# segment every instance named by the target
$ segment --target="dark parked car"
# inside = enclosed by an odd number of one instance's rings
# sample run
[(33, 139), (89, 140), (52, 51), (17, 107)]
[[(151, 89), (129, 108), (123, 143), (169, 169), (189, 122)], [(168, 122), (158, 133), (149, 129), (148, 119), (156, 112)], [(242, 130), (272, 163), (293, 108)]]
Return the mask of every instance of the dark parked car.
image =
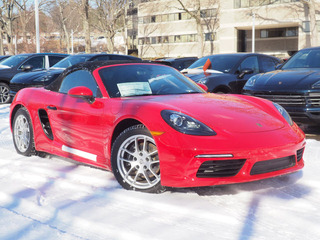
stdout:
[(195, 82), (205, 84), (208, 88), (208, 92), (221, 93), (241, 93), (243, 86), (250, 77), (256, 74), (275, 70), (276, 66), (280, 63), (280, 59), (268, 55), (252, 53), (236, 53), (234, 54), (217, 54), (201, 58), (186, 69), (182, 71), (184, 73)]
[(268, 99), (282, 105), (297, 123), (320, 124), (320, 47), (302, 49), (294, 55), (287, 61), (278, 70), (267, 73), (257, 75), (249, 79), (242, 92), (247, 95), (252, 95)]
[(168, 58), (156, 59), (154, 62), (170, 66), (180, 71), (187, 68), (199, 58), (195, 57), (184, 57), (182, 58)]
[(12, 56), (6, 59), (0, 63), (0, 104), (10, 102), (11, 98), (9, 94), (10, 89), (9, 87), (9, 83), (13, 76), (17, 74), (17, 73), (26, 72), (37, 69), (47, 69), (63, 59), (68, 56), (68, 54), (48, 53), (32, 53), (28, 54), (21, 54)]
[(142, 59), (131, 56), (126, 55), (110, 54), (79, 54), (75, 55), (72, 55), (59, 62), (47, 70), (41, 71), (34, 71), (27, 73), (22, 74), (18, 74), (11, 80), (10, 85), (10, 95), (13, 97), (20, 89), (28, 87), (39, 87), (43, 86), (48, 85), (52, 82), (68, 67), (82, 62), (93, 61), (116, 60), (140, 60)]

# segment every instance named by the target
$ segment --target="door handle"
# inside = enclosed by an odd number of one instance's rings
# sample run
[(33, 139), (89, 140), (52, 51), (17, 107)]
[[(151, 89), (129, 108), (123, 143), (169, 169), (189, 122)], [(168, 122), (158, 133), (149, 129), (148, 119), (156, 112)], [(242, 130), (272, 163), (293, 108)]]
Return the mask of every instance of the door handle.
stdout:
[(57, 107), (50, 105), (46, 107), (48, 108), (46, 109), (53, 110), (57, 110)]

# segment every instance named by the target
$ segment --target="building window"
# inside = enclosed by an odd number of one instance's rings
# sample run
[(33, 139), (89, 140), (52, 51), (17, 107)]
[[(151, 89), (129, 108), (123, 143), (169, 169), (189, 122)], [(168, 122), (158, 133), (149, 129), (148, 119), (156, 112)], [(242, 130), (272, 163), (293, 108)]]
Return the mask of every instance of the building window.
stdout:
[(298, 29), (295, 27), (291, 27), (293, 28), (287, 28), (286, 31), (286, 37), (289, 37), (298, 36)]
[(165, 15), (161, 15), (161, 21), (164, 22), (170, 21), (168, 19), (168, 14), (163, 14)]
[(214, 33), (205, 33), (205, 41), (214, 41)]
[(268, 29), (264, 29), (260, 30), (260, 38), (268, 38), (285, 37), (293, 37), (298, 36), (298, 29), (297, 27), (294, 27), (290, 28), (282, 28)]
[(297, 2), (300, 0), (234, 0), (234, 8), (240, 8), (257, 7), (267, 5), (271, 5), (285, 3)]
[(180, 43), (181, 41), (181, 36), (180, 35), (176, 35), (175, 37), (174, 35), (174, 42), (176, 43)]
[(150, 20), (150, 16), (145, 16), (147, 17), (143, 17), (143, 23), (145, 24), (150, 23), (151, 19)]

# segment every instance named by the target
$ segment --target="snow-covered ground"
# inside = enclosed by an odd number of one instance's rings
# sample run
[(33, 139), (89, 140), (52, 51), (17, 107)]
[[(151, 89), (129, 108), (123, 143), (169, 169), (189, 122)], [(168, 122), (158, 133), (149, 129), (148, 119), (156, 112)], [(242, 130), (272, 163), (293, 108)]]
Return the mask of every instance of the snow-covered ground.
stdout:
[(110, 172), (81, 165), (53, 156), (44, 158), (36, 157), (23, 157), (15, 152), (9, 125), (9, 105), (0, 105), (0, 239), (37, 239), (41, 240), (74, 239), (121, 239), (128, 240), (141, 239), (160, 240), (183, 239), (233, 239), (242, 240), (246, 239), (313, 240), (320, 240), (320, 141), (308, 139), (304, 157), (306, 166), (302, 171), (286, 176), (256, 182), (223, 186), (192, 189), (174, 189), (161, 194), (148, 194), (124, 190), (118, 184)]

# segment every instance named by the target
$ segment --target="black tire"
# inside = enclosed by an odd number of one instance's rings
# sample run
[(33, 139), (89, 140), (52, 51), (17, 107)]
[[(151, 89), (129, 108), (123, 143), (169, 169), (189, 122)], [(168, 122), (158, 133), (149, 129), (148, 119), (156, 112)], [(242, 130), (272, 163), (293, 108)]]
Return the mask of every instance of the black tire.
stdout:
[(20, 108), (16, 113), (14, 117), (12, 128), (13, 130), (12, 135), (13, 133), (13, 140), (15, 148), (18, 153), (22, 155), (27, 156), (35, 155), (36, 153), (34, 143), (34, 136), (32, 124), (28, 111), (24, 108)]
[(116, 179), (123, 188), (130, 190), (153, 193), (160, 193), (165, 191), (165, 187), (161, 186), (160, 173), (160, 165), (157, 148), (150, 132), (142, 125), (135, 125), (124, 130), (116, 139), (112, 147), (111, 156), (111, 160), (112, 170)]
[(8, 84), (0, 82), (0, 104), (5, 104), (10, 102), (11, 100), (11, 96), (9, 95), (10, 89)]

